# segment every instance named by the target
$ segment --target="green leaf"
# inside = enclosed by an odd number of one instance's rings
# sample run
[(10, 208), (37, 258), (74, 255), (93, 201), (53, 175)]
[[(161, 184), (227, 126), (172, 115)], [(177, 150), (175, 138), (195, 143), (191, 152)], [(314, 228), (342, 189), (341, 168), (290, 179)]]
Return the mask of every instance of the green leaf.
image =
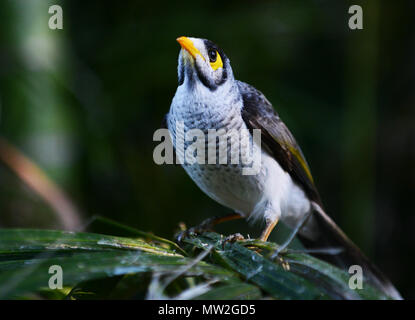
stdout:
[(237, 243), (226, 242), (224, 247), (219, 235), (212, 233), (194, 238), (186, 239), (186, 242), (191, 243), (200, 248), (204, 249), (209, 244), (215, 246), (215, 251), (231, 269), (239, 273), (248, 281), (254, 283), (277, 299), (318, 299), (325, 297), (324, 291), (316, 287), (309, 281), (293, 273), (286, 271), (280, 265), (276, 264), (265, 258), (256, 252), (248, 249)]
[[(313, 282), (315, 286), (322, 288), (331, 299), (367, 299), (371, 300), (378, 299), (388, 299), (390, 298), (377, 290), (368, 283), (364, 284), (363, 289), (354, 290), (349, 287), (350, 274), (343, 270), (326, 262), (304, 253), (294, 253), (289, 251), (283, 255), (284, 261), (290, 265), (291, 272), (295, 273)], [(270, 243), (266, 243), (255, 240), (250, 240), (242, 242), (245, 245), (254, 245), (259, 247), (269, 255), (277, 249), (277, 245)]]
[[(294, 252), (289, 250), (281, 253), (280, 259), (273, 261), (268, 257), (278, 248), (276, 244), (254, 240), (247, 240), (235, 242), (224, 241), (219, 234), (211, 233), (186, 238), (180, 247), (168, 240), (137, 231), (138, 238), (121, 237), (90, 233), (23, 229), (0, 230), (0, 298), (40, 298), (61, 299), (65, 297), (71, 299), (116, 299), (145, 298), (152, 287), (150, 297), (202, 299), (255, 299), (264, 298), (287, 299), (384, 299), (388, 298), (366, 283), (362, 290), (353, 290), (348, 287), (349, 273), (305, 253)], [(50, 277), (49, 268), (53, 265), (60, 265), (63, 271), (63, 289), (54, 291), (48, 287)]]
[[(173, 250), (147, 243), (139, 239), (124, 238), (84, 233), (71, 233), (60, 231), (34, 230), (0, 230), (0, 298), (10, 298), (23, 293), (37, 290), (48, 287), (48, 281), (51, 276), (48, 272), (51, 265), (60, 265), (63, 270), (63, 286), (72, 286), (82, 281), (112, 277), (127, 274), (153, 272), (171, 274), (181, 267), (191, 264), (193, 260), (178, 254)], [(184, 272), (186, 276), (199, 276), (216, 277), (224, 281), (235, 279), (235, 275), (225, 269), (211, 265), (201, 261)]]

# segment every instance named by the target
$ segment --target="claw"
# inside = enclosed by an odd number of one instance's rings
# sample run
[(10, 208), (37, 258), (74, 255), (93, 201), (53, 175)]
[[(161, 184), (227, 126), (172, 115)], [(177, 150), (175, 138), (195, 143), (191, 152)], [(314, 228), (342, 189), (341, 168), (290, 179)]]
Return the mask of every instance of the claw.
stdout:
[(289, 271), (290, 270), (290, 266), (288, 262), (286, 261), (281, 257), (277, 257), (276, 260), (278, 260), (278, 261), (281, 265), (285, 271)]
[(182, 230), (176, 237), (177, 241), (180, 242), (186, 237), (187, 237), (192, 234), (201, 234), (207, 231), (213, 231), (213, 227), (218, 224), (223, 222), (242, 218), (242, 216), (236, 213), (221, 217), (212, 217), (205, 220), (202, 223), (195, 227), (193, 227), (187, 230), (186, 229), (184, 225), (185, 224), (181, 225), (181, 230)]
[(212, 231), (213, 225), (214, 227), (214, 222), (216, 218), (208, 218), (201, 223), (197, 226), (189, 228), (190, 229), (183, 230), (178, 234), (176, 238), (178, 242), (182, 242), (183, 239), (193, 234), (201, 234), (207, 231)]
[(182, 242), (183, 239), (188, 236), (187, 231), (188, 230), (184, 230), (184, 231), (179, 232), (176, 237), (177, 242)]
[(283, 259), (280, 255), (281, 251), (282, 251), (285, 249), (280, 247), (271, 255), (270, 259), (273, 260), (271, 261), (275, 260), (279, 262), (285, 271), (289, 271), (290, 270), (290, 266), (288, 262)]
[(226, 237), (223, 241), (222, 244), (223, 251), (225, 246), (227, 242), (233, 243), (239, 240), (243, 240), (245, 239), (243, 235), (239, 233), (237, 233)]

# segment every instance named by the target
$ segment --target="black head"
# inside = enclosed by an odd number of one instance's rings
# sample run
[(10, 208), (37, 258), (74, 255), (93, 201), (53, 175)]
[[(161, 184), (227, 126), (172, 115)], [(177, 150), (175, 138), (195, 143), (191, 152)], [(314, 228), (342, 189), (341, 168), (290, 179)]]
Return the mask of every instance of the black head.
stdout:
[(182, 48), (179, 55), (179, 64), (178, 69), (179, 85), (181, 85), (187, 80), (189, 85), (194, 85), (196, 81), (200, 81), (206, 87), (213, 91), (225, 83), (228, 79), (233, 77), (229, 59), (219, 47), (210, 40), (195, 38), (181, 37), (177, 39)]

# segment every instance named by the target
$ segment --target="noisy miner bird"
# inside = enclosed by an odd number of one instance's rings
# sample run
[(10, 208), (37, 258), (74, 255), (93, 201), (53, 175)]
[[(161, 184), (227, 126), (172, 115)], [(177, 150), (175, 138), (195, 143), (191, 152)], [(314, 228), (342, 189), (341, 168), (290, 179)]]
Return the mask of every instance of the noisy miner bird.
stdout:
[[(260, 130), (260, 144), (254, 142), (251, 149), (245, 146), (236, 151), (241, 153), (260, 151), (260, 170), (255, 174), (247, 175), (242, 172), (244, 165), (232, 163), (229, 157), (226, 163), (181, 163), (185, 170), (197, 185), (209, 196), (221, 204), (232, 209), (235, 213), (228, 216), (210, 219), (194, 230), (209, 228), (218, 223), (240, 218), (258, 219), (264, 218), (266, 225), (259, 239), (266, 241), (279, 220), (295, 230), (282, 248), (287, 245), (298, 232), (298, 236), (307, 249), (330, 247), (341, 248), (341, 252), (335, 255), (320, 255), (321, 258), (343, 268), (348, 268), (352, 265), (358, 265), (362, 267), (364, 277), (390, 297), (401, 299), (400, 295), (391, 283), (365, 256), (359, 249), (342, 231), (325, 212), (308, 165), (299, 146), (291, 133), (265, 96), (251, 85), (235, 79), (229, 60), (221, 48), (209, 40), (189, 37), (180, 37), (176, 39), (181, 47), (178, 62), (178, 86), (168, 114), (164, 118), (164, 127), (169, 129), (171, 140), (177, 152), (177, 144), (189, 130), (198, 129), (207, 134), (211, 130), (222, 130), (235, 134), (245, 129), (252, 133), (256, 129)], [(235, 152), (230, 146), (226, 146), (229, 155)], [(184, 130), (177, 130), (179, 122)], [(189, 140), (184, 142), (189, 146)]]

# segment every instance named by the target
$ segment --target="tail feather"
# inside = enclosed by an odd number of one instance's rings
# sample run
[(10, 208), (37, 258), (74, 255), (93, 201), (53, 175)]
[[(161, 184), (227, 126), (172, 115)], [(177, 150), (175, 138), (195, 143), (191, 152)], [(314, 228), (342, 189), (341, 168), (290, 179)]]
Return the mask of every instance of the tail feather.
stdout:
[(373, 286), (392, 298), (397, 299), (402, 299), (400, 294), (390, 281), (362, 252), (344, 233), (324, 211), (318, 204), (313, 202), (314, 213), (313, 218), (313, 223), (316, 224), (318, 237), (315, 239), (311, 240), (300, 233), (299, 237), (304, 246), (308, 249), (330, 247), (339, 247), (343, 249), (341, 252), (335, 255), (324, 255), (314, 254), (320, 258), (341, 268), (348, 268), (352, 265), (358, 265), (362, 267), (363, 271), (363, 275)]

